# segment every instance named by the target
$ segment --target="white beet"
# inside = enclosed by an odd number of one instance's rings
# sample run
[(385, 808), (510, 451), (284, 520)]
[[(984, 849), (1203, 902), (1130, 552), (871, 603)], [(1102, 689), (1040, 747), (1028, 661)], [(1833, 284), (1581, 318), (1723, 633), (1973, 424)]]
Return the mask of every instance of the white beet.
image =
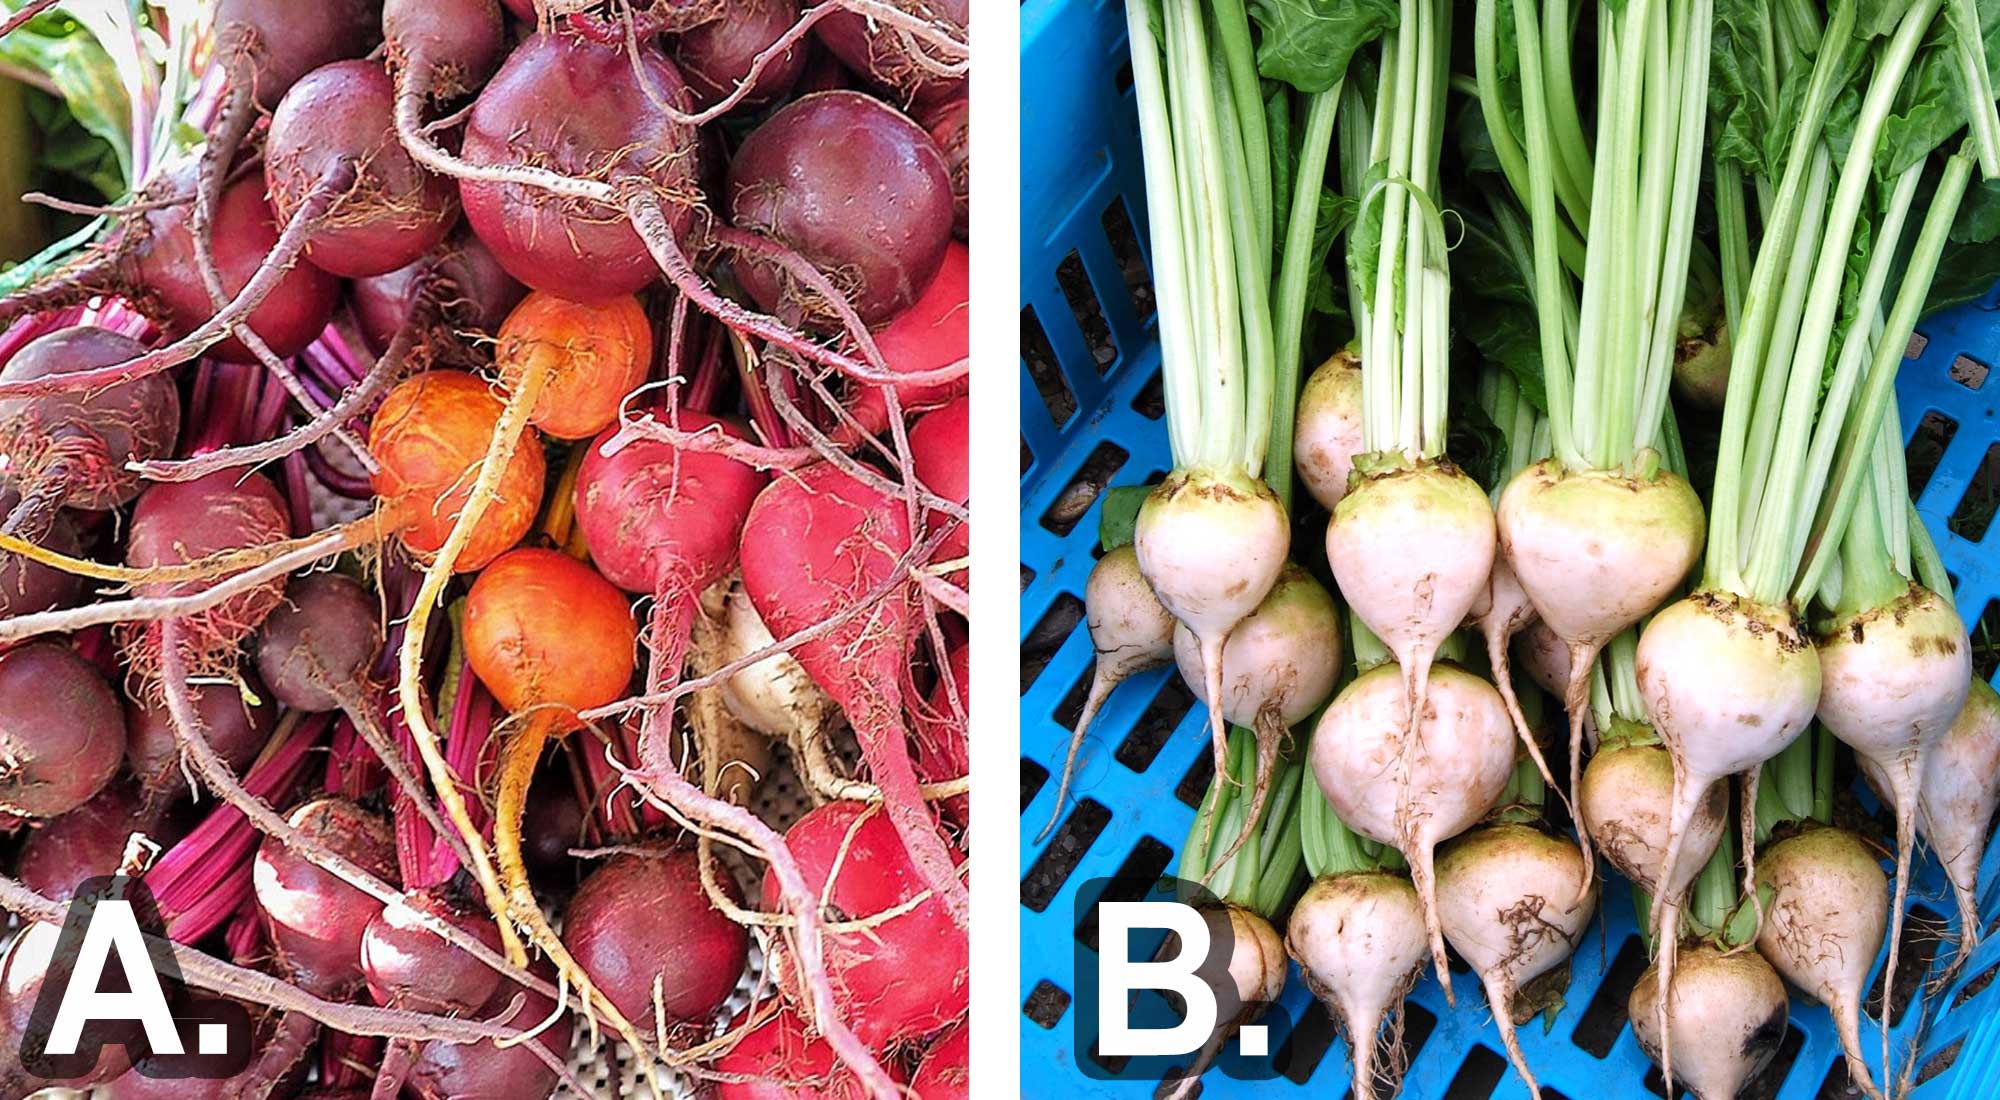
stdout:
[(1397, 848), (1410, 862), (1436, 969), (1450, 998), (1442, 930), (1438, 920), (1434, 853), (1437, 845), (1479, 822), (1493, 807), (1507, 787), (1515, 756), (1515, 738), (1501, 698), (1491, 684), (1453, 665), (1441, 665), (1435, 670), (1420, 730), (1412, 731), (1400, 669), (1385, 663), (1364, 673), (1342, 691), (1321, 718), (1310, 746), (1310, 761), (1316, 779), (1339, 818), (1357, 833)]
[[(1662, 745), (1624, 742), (1600, 747), (1583, 771), (1577, 802), (1584, 824), (1612, 865), (1637, 887), (1661, 900), (1654, 926), (1657, 967), (1664, 979), (1656, 988), (1673, 983), (1680, 939), (1679, 922), (1688, 889), (1715, 850), (1728, 823), (1726, 786), (1712, 784), (1689, 824), (1675, 869), (1666, 868), (1674, 779), (1671, 755)], [(1655, 1060), (1671, 1069), (1672, 1041)], [(1654, 1008), (1664, 1013), (1664, 1003)]]
[[(1271, 777), (1282, 740), (1290, 726), (1307, 718), (1330, 698), (1342, 666), (1344, 647), (1337, 608), (1330, 593), (1303, 569), (1289, 562), (1260, 606), (1237, 626), (1224, 646), (1221, 664), (1222, 712), (1227, 722), (1253, 730), (1256, 743), (1255, 782), (1243, 829), (1209, 865), (1219, 867), (1227, 863), (1256, 826), (1268, 795)], [(1200, 702), (1210, 700), (1203, 682), (1199, 642), (1183, 624), (1172, 631), (1172, 653), (1179, 670)]]
[(1564, 694), (1571, 661), (1568, 647), (1549, 626), (1537, 617), (1526, 624), (1515, 636), (1510, 650), (1513, 660), (1526, 670), (1531, 681), (1545, 692), (1558, 698)]
[[(1711, 786), (1728, 776), (1742, 774), (1743, 818), (1753, 822), (1758, 767), (1788, 747), (1811, 721), (1820, 695), (1821, 676), (1818, 656), (1788, 612), (1716, 590), (1702, 590), (1663, 609), (1646, 624), (1635, 653), (1635, 671), (1644, 704), (1673, 759), (1675, 775), (1665, 865), (1680, 868), (1680, 851)], [(1754, 872), (1755, 855), (1746, 849), (1746, 879)], [(1658, 925), (1663, 901), (1655, 896), (1652, 923)]]
[(1162, 1100), (1192, 1100), (1199, 1092), (1199, 1077), (1241, 1026), (1252, 1021), (1265, 1005), (1275, 1002), (1284, 990), (1288, 969), (1284, 943), (1268, 920), (1249, 910), (1231, 904), (1226, 907), (1231, 951), (1228, 962), (1228, 974), (1239, 1009), (1232, 1017), (1225, 1012), (1210, 1035), (1181, 1078), (1164, 1081), (1155, 1095)]
[[(1266, 727), (1281, 730), (1306, 718), (1328, 699), (1337, 681), (1344, 650), (1337, 609), (1331, 594), (1302, 568), (1289, 563), (1258, 609), (1240, 623), (1224, 646), (1221, 671), (1223, 716), (1229, 723), (1256, 730)], [(1207, 704), (1198, 640), (1188, 628), (1181, 624), (1171, 630), (1171, 655), (1195, 696)]]
[(1299, 399), (1294, 440), (1294, 461), (1300, 482), (1318, 503), (1331, 512), (1346, 494), (1355, 456), (1363, 450), (1362, 371), (1357, 353), (1343, 348), (1324, 362), (1309, 376)]
[[(1657, 607), (1685, 578), (1700, 556), (1706, 529), (1701, 501), (1684, 479), (1664, 469), (1647, 479), (1616, 471), (1570, 470), (1553, 457), (1528, 466), (1510, 481), (1496, 508), (1501, 551), (1540, 617), (1569, 648), (1571, 660), (1562, 697), (1569, 715), (1570, 786), (1573, 790), (1579, 779), (1591, 668), (1602, 646)], [(1586, 831), (1581, 838), (1587, 849), (1591, 839)]]
[(1670, 753), (1661, 745), (1621, 743), (1601, 747), (1583, 771), (1576, 804), (1584, 823), (1613, 867), (1647, 894), (1666, 898), (1664, 922), (1656, 932), (1663, 945), (1673, 942), (1681, 900), (1718, 845), (1728, 822), (1727, 788), (1716, 784), (1706, 792), (1689, 823), (1676, 866), (1670, 872), (1665, 867), (1673, 799), (1673, 765)]
[(1668, 1073), (1669, 1067), (1663, 1056), (1663, 1035), (1678, 1053), (1670, 1068), (1673, 1082), (1690, 1090), (1697, 1100), (1734, 1100), (1748, 1081), (1767, 1066), (1783, 1041), (1788, 1021), (1788, 1000), (1784, 985), (1770, 963), (1754, 950), (1726, 952), (1702, 943), (1685, 948), (1670, 983), (1670, 997), (1661, 997), (1661, 969), (1646, 969), (1629, 995), (1628, 1012), (1635, 1036), (1644, 1052)]
[[(1136, 550), (1128, 544), (1107, 552), (1094, 566), (1085, 586), (1086, 623), (1095, 655), (1091, 684), (1070, 739), (1051, 818), (1037, 838), (1039, 844), (1060, 818), (1081, 746), (1092, 720), (1114, 688), (1130, 676), (1174, 659), (1174, 619), (1154, 594), (1139, 568)], [(1199, 682), (1198, 673), (1189, 683)]]
[[(1823, 679), (1817, 715), (1826, 728), (1887, 780), (1896, 814), (1896, 860), (1884, 997), (1890, 999), (1897, 964), (1921, 787), (1929, 754), (1965, 706), (1970, 683), (1972, 654), (1963, 621), (1945, 599), (1914, 582), (1893, 603), (1837, 619), (1817, 642)], [(1883, 1030), (1885, 1068), (1889, 1062), (1887, 1020)]]
[(1498, 546), (1491, 502), (1475, 482), (1446, 462), (1426, 460), (1360, 476), (1335, 510), (1326, 535), (1329, 564), (1347, 605), (1393, 653), (1405, 679), (1406, 715), (1421, 715), (1436, 650), (1485, 592)]
[[(805, 738), (822, 736), (840, 722), (837, 706), (789, 653), (780, 653), (753, 664), (724, 679), (721, 695), (729, 711), (742, 723), (765, 736), (796, 746)], [(738, 578), (731, 578), (724, 607), (721, 633), (724, 664), (768, 647), (776, 641), (755, 610)]]
[(1843, 829), (1819, 826), (1770, 845), (1756, 871), (1756, 884), (1772, 891), (1757, 938), (1757, 947), (1787, 980), (1829, 1008), (1852, 1078), (1870, 1097), (1882, 1097), (1861, 1055), (1858, 1032), (1864, 983), (1881, 948), (1888, 921), (1889, 886), (1874, 853), (1861, 838)]
[(1289, 554), (1290, 526), (1284, 507), (1266, 485), (1237, 471), (1176, 470), (1147, 496), (1136, 520), (1133, 543), (1140, 569), (1162, 605), (1193, 632), (1201, 644), (1203, 681), (1211, 703), (1209, 707), (1211, 742), (1218, 774), (1226, 772), (1226, 733), (1219, 704), (1223, 646), (1238, 623), (1254, 611), (1277, 580)]
[(1576, 844), (1523, 824), (1500, 824), (1476, 830), (1448, 845), (1437, 861), (1437, 914), (1450, 943), (1480, 977), (1508, 1055), (1533, 1096), (1540, 1097), (1539, 1087), (1525, 1062), (1516, 1036), (1513, 1003), (1522, 986), (1567, 961), (1596, 908), (1596, 891), (1585, 872), (1586, 856)]
[[(2000, 695), (1984, 680), (1973, 680), (1964, 706), (1943, 737), (1927, 755), (1918, 801), (1917, 829), (1936, 854), (1952, 884), (1960, 922), (1958, 949), (1949, 972), (1955, 974), (1977, 943), (1982, 922), (1978, 909), (1978, 875), (1994, 811), (2000, 807)], [(1878, 795), (1900, 810), (1901, 805), (1880, 764), (1858, 757), (1859, 766)]]
[[(1383, 1021), (1399, 1019), (1404, 999), (1419, 978), (1428, 955), (1421, 902), (1408, 878), (1379, 871), (1320, 876), (1309, 886), (1294, 907), (1286, 928), (1286, 949), (1302, 969), (1306, 983), (1348, 1038), (1353, 1060), (1353, 1095), (1359, 1100), (1373, 1100), (1374, 1060)], [(1397, 1028), (1391, 1027), (1390, 1044), (1397, 1043)]]

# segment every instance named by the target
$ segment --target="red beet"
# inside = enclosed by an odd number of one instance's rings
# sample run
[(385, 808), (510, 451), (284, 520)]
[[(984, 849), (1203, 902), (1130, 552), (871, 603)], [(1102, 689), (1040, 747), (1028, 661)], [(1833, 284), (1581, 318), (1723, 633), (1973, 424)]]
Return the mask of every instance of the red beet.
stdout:
[[(949, 690), (955, 685), (958, 699), (969, 716), (969, 645), (960, 644), (951, 650), (948, 661), (953, 677), (949, 683), (941, 676), (928, 698), (926, 708), (913, 723), (912, 764), (919, 778), (926, 784), (941, 783), (960, 778), (969, 773), (970, 763), (965, 724), (956, 715)], [(969, 796), (958, 795), (937, 804), (945, 816), (962, 828), (969, 822)]]
[(134, 792), (125, 783), (112, 783), (85, 804), (54, 819), (29, 833), (16, 860), (15, 875), (25, 886), (53, 900), (71, 899), (85, 880), (117, 872), (132, 832), (145, 832), (165, 847), (171, 840), (152, 827)]
[[(264, 915), (280, 967), (296, 983), (321, 996), (342, 996), (362, 982), (361, 949), (365, 930), (382, 908), (382, 904), (268, 836), (259, 846), (254, 871), (255, 898)], [(305, 836), (383, 880), (394, 884), (398, 876), (392, 829), (385, 820), (344, 799), (325, 797), (299, 806), (287, 820)]]
[[(685, 850), (665, 849), (645, 856), (614, 855), (583, 880), (567, 910), (563, 942), (613, 1004), (645, 1033), (652, 1034), (656, 1018), (653, 987), (656, 974), (663, 980), (662, 1003), (668, 1026), (708, 1021), (734, 989), (747, 961), (748, 931), (713, 908), (703, 888), (696, 856)], [(725, 875), (724, 889), (734, 892)]]
[[(132, 1072), (122, 1075), (93, 1094), (93, 1100), (280, 1100), (285, 1097), (300, 1097), (308, 1075), (310, 1059), (301, 1058), (284, 1068), (265, 1065), (261, 1058), (253, 1058), (249, 1066), (233, 1077), (218, 1080), (167, 1076), (162, 1071), (171, 1067), (154, 1068), (158, 1076), (147, 1076), (152, 1055), (136, 1063)], [(277, 1036), (280, 1013), (254, 1005), (247, 1005), (256, 1032), (255, 1049), (261, 1054)], [(272, 1081), (274, 1068), (280, 1080)], [(344, 1100), (362, 1100), (357, 1096)]]
[[(128, 465), (168, 457), (180, 430), (181, 404), (170, 378), (160, 374), (99, 389), (0, 399), (0, 478), (31, 501), (24, 516), (9, 523), (10, 532), (33, 541), (54, 522), (55, 510), (64, 507), (101, 511), (128, 503), (139, 493), (141, 481)], [(146, 347), (123, 333), (80, 325), (48, 333), (20, 349), (0, 372), (0, 381), (21, 381), (115, 365), (145, 353)]]
[[(700, 108), (707, 110), (728, 96), (746, 78), (757, 55), (772, 46), (801, 17), (798, 0), (737, 0), (725, 18), (712, 21), (681, 35), (673, 45), (673, 54)], [(784, 97), (804, 70), (808, 50), (801, 42), (769, 60), (753, 86), (732, 112), (753, 109)]]
[[(406, 1094), (422, 1100), (547, 1100), (558, 1083), (557, 1074), (524, 1046), (500, 1048), (488, 1043), (463, 1045), (440, 1042), (424, 1043), (409, 1074)], [(551, 1015), (554, 1001), (525, 987), (506, 984), (476, 1013), (483, 1018), (495, 1018), (511, 1009), (517, 996), (523, 1003), (506, 1019), (518, 1027), (532, 1027)], [(574, 1015), (566, 1012), (534, 1039), (561, 1059), (569, 1051)]]
[[(966, 1013), (968, 941), (935, 894), (900, 915), (883, 920), (867, 932), (836, 935), (827, 950), (827, 968), (841, 1014), (856, 1035), (876, 1050), (933, 1033)], [(807, 813), (787, 831), (786, 840), (811, 891), (849, 920), (863, 919), (905, 904), (927, 885), (912, 866), (893, 827), (881, 809), (852, 801), (829, 802)], [(830, 893), (825, 890), (826, 879), (851, 831), (853, 835)], [(778, 908), (778, 886), (768, 873), (764, 885), (765, 908)], [(786, 973), (787, 993), (796, 997)], [(857, 828), (856, 819), (868, 815)]]
[(524, 859), (539, 895), (567, 896), (577, 887), (578, 861), (569, 854), (571, 850), (586, 846), (585, 813), (574, 793), (572, 780), (565, 769), (544, 769), (536, 778), (527, 804), (522, 826)]
[[(875, 341), (888, 369), (904, 374), (936, 371), (969, 358), (969, 251), (961, 243), (951, 242), (936, 276), (916, 302), (875, 334)], [(963, 376), (949, 382), (904, 382), (894, 386), (904, 415), (943, 403), (967, 391), (967, 379)], [(859, 425), (859, 434), (877, 435), (888, 429), (889, 417), (884, 387), (865, 386), (849, 401), (849, 410)]]
[(434, 891), (411, 894), (408, 906), (383, 907), (370, 922), (361, 942), (361, 961), (370, 994), (377, 1004), (436, 1014), (465, 1014), (485, 1004), (501, 988), (501, 974), (424, 928), (416, 919), (417, 912), (451, 923), (481, 939), (498, 952), (501, 941), (490, 917)]
[(952, 868), (954, 859), (920, 793), (910, 758), (904, 711), (911, 641), (911, 606), (899, 582), (911, 537), (903, 503), (826, 462), (774, 481), (759, 496), (746, 524), (741, 556), (744, 591), (775, 638), (789, 637), (869, 600), (865, 614), (850, 615), (830, 632), (796, 644), (792, 656), (841, 708), (856, 735), (871, 778), (881, 791), (885, 814), (941, 906), (960, 925), (966, 920), (967, 892)]
[(925, 106), (919, 113), (919, 120), (938, 145), (945, 158), (951, 179), (955, 210), (954, 233), (961, 241), (969, 238), (969, 191), (970, 169), (969, 161), (970, 125), (969, 97), (959, 96)]
[[(289, 535), (289, 509), (270, 482), (258, 474), (224, 470), (192, 481), (155, 484), (143, 494), (134, 510), (126, 548), (125, 565), (139, 569), (182, 564), (224, 552), (273, 544)], [(181, 618), (181, 635), (190, 649), (190, 659), (198, 669), (232, 654), (282, 599), (285, 581), (280, 577), (237, 594), (200, 613)], [(130, 653), (141, 673), (155, 668), (158, 628), (152, 624), (136, 624), (139, 628), (124, 631)], [(202, 590), (213, 580), (138, 584), (137, 594), (149, 597), (183, 595)]]
[(217, 53), (234, 77), (247, 75), (258, 106), (271, 110), (292, 86), (312, 70), (334, 60), (362, 55), (371, 48), (379, 28), (379, 5), (368, 0), (317, 0), (309, 5), (290, 0), (218, 0), (213, 15)]
[[(576, 513), (594, 564), (607, 579), (630, 592), (651, 593), (673, 590), (692, 596), (718, 580), (733, 568), (743, 521), (765, 478), (754, 469), (724, 455), (678, 450), (667, 443), (641, 438), (605, 458), (603, 448), (616, 432), (609, 430), (592, 442), (577, 477)], [(702, 413), (683, 411), (678, 414), (681, 431), (730, 430), (722, 421)]]
[[(52, 610), (73, 603), (81, 589), (81, 579), (74, 575), (15, 554), (0, 554), (0, 619)], [(58, 510), (47, 519), (47, 528), (35, 542), (42, 547), (73, 557), (82, 549), (74, 524)], [(21, 500), (13, 489), (0, 489), (0, 513), (12, 513)]]
[(714, 1067), (718, 1074), (737, 1079), (716, 1082), (716, 1100), (864, 1100), (868, 1091), (838, 1060), (831, 1047), (816, 1035), (809, 1035), (802, 1020), (790, 1010), (782, 1010), (740, 1040)]
[[(928, 102), (958, 94), (964, 87), (965, 79), (947, 77), (928, 70), (915, 58), (918, 48), (931, 58), (949, 63), (965, 60), (942, 56), (935, 46), (917, 46), (896, 29), (861, 14), (843, 11), (831, 14), (814, 27), (818, 39), (850, 69), (865, 76), (899, 102)], [(965, 41), (969, 15), (969, 0), (889, 0), (893, 7), (928, 20), (960, 41)]]
[(921, 1060), (911, 1080), (911, 1087), (918, 1100), (967, 1100), (970, 1094), (969, 1081), (969, 1025), (961, 1023), (934, 1041)]
[(36, 922), (14, 939), (0, 958), (0, 1095), (13, 1100), (52, 1086), (84, 1089), (125, 1075), (132, 1063), (123, 1045), (105, 1045), (94, 1071), (74, 1079), (50, 1080), (31, 1075), (21, 1064), (22, 1049), (61, 933), (57, 925)]
[(394, 84), (380, 64), (363, 59), (323, 65), (297, 82), (277, 106), (266, 137), (264, 173), (271, 204), (280, 222), (291, 222), (314, 192), (349, 173), (357, 178), (308, 235), (304, 255), (315, 266), (345, 278), (381, 275), (415, 261), (443, 240), (457, 217), (456, 193), (451, 181), (422, 169), (400, 143), (394, 130)]
[[(244, 677), (257, 704), (249, 704), (236, 684), (207, 681), (189, 684), (188, 691), (205, 731), (207, 742), (238, 776), (242, 774), (267, 744), (275, 722), (275, 709), (254, 678)], [(153, 806), (164, 805), (188, 791), (186, 773), (181, 762), (180, 747), (168, 709), (157, 693), (144, 691), (125, 705), (129, 737), (125, 752), (127, 768), (139, 783), (142, 796)]]
[(476, 89), (495, 70), (506, 47), (506, 27), (499, 5), (493, 0), (386, 0), (382, 6), (382, 29), (388, 45), (392, 69), (407, 71), (420, 93), (443, 101), (456, 98)]
[[(176, 335), (192, 331), (217, 314), (200, 274), (190, 225), (191, 207), (183, 203), (149, 212), (126, 257), (124, 284), (135, 290), (142, 303), (152, 305)], [(230, 296), (240, 291), (271, 253), (278, 240), (278, 228), (264, 197), (264, 181), (251, 175), (222, 189), (212, 221), (212, 240), (223, 289)], [(297, 354), (326, 328), (338, 299), (339, 282), (312, 264), (297, 264), (284, 274), (267, 297), (248, 315), (248, 325), (280, 358)], [(216, 344), (204, 354), (230, 362), (255, 362), (251, 353), (232, 337)]]
[[(921, 417), (909, 430), (908, 435), (914, 469), (920, 482), (934, 495), (961, 505), (968, 505), (970, 491), (969, 398), (962, 397)], [(949, 523), (953, 528), (936, 550), (932, 561), (948, 561), (963, 558), (969, 553), (970, 530), (968, 524), (934, 511), (927, 514), (926, 525), (932, 529)]]
[(348, 295), (358, 325), (372, 353), (380, 356), (421, 307), (425, 312), (419, 323), (436, 324), (452, 333), (465, 332), (491, 336), (525, 295), (528, 289), (509, 276), (477, 236), (461, 229), (430, 255), (382, 276), (354, 280)]
[(265, 619), (256, 646), (256, 664), (261, 676), (279, 702), (288, 707), (309, 712), (325, 712), (340, 708), (345, 700), (357, 698), (363, 681), (383, 642), (379, 598), (358, 581), (339, 573), (317, 573), (294, 579), (287, 588), (284, 602)]
[[(932, 138), (907, 117), (871, 96), (853, 92), (828, 92), (806, 96), (782, 108), (747, 138), (730, 167), (727, 195), (732, 224), (777, 238), (826, 273), (850, 300), (859, 317), (871, 324), (886, 320), (911, 305), (937, 273), (950, 237), (953, 217), (950, 176), (943, 157)], [(746, 261), (737, 266), (743, 286), (767, 309), (790, 321), (827, 314), (765, 261)]]
[(126, 723), (117, 698), (102, 675), (67, 646), (52, 642), (35, 642), (0, 654), (0, 811), (23, 817), (48, 818), (78, 808), (99, 792), (115, 773), (125, 750)]
[[(653, 96), (668, 102), (685, 102), (681, 75), (654, 44), (636, 47), (645, 87), (624, 47), (594, 44), (574, 35), (538, 33), (520, 43), (478, 97), (466, 129), (462, 156), (474, 165), (535, 163), (567, 174), (609, 181), (643, 179), (668, 194), (690, 194), (697, 170), (694, 130), (673, 121), (653, 104)], [(632, 293), (658, 278), (659, 271), (644, 244), (618, 211), (554, 197), (538, 189), (468, 180), (460, 185), (467, 220), (507, 270), (525, 284), (582, 302)], [(675, 207), (674, 232), (684, 231), (689, 215), (686, 207)]]

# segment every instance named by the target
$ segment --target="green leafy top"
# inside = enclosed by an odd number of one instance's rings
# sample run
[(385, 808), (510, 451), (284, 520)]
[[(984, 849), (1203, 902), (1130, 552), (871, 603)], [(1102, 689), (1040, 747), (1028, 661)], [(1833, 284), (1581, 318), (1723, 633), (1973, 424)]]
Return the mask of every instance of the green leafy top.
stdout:
[(1257, 50), (1257, 68), (1265, 78), (1287, 82), (1302, 92), (1313, 93), (1328, 91), (1341, 82), (1356, 51), (1398, 24), (1399, 11), (1395, 0), (1249, 0), (1250, 15), (1263, 32)]

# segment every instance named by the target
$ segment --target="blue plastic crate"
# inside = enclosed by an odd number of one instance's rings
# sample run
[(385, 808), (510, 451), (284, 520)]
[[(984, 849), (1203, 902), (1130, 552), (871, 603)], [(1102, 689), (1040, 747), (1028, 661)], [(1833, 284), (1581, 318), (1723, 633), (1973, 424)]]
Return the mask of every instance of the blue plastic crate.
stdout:
[[(1024, 666), (1021, 700), (1022, 769), (1021, 1054), (1025, 1094), (1128, 1098), (1147, 1096), (1155, 1082), (1094, 1080), (1078, 1070), (1070, 1002), (1078, 953), (1078, 890), (1126, 865), (1163, 866), (1186, 836), (1194, 811), (1175, 791), (1209, 749), (1200, 713), (1187, 713), (1155, 755), (1121, 748), (1173, 673), (1156, 669), (1122, 685), (1099, 714), (1084, 747), (1063, 823), (1045, 845), (1034, 841), (1051, 812), (1068, 732), (1055, 715), (1088, 678), (1093, 653), (1077, 614), (1096, 545), (1099, 502), (1074, 515), (1091, 483), (1142, 484), (1171, 466), (1164, 424), (1141, 409), (1160, 372), (1157, 336), (1106, 231), (1107, 222), (1129, 216), (1144, 247), (1143, 185), (1121, 4), (1115, 0), (1028, 0), (1022, 7), (1022, 289), (1024, 341), (1039, 332), (1060, 368), (1059, 378), (1022, 366), (1022, 641), (1068, 631), (1039, 671)], [(2000, 462), (2000, 378), (1987, 379), (1985, 363), (2000, 366), (2000, 303), (1988, 298), (1919, 325), (1926, 346), (1902, 368), (1899, 390), (1903, 420), (1911, 431), (1929, 413), (1957, 426), (1917, 502), (1954, 578), (1965, 618), (2000, 623), (2000, 534), (1973, 542), (1949, 532), (1946, 524), (1983, 464)], [(1546, 1034), (1538, 1022), (1521, 1029), (1525, 1054), (1547, 1091), (1577, 1100), (1654, 1095), (1641, 1084), (1651, 1067), (1626, 1026), (1609, 1038), (1586, 1022), (1618, 956), (1643, 959), (1628, 894), (1613, 875), (1599, 917), (1574, 958), (1567, 1004)], [(1401, 1095), (1415, 1100), (1472, 1095), (1487, 1081), (1491, 1097), (1523, 1098), (1526, 1087), (1503, 1059), (1476, 979), (1456, 975), (1457, 1011), (1448, 1010), (1434, 979), (1415, 990), (1412, 1033), (1434, 1020), (1411, 1062)], [(1934, 996), (1918, 1065), (1950, 1049), (1953, 1065), (1915, 1088), (1919, 1100), (1995, 1096), (2000, 1056), (2000, 990), (1986, 988), (1958, 1003), (1968, 984), (1988, 985), (2000, 963), (2000, 938), (1986, 940), (1951, 987)], [(1279, 1005), (1301, 1028), (1272, 1054), (1294, 1075), (1252, 1085), (1209, 1073), (1204, 1095), (1219, 1099), (1306, 1093), (1334, 1100), (1348, 1093), (1349, 1054), (1338, 1039), (1324, 1047), (1325, 1022), (1296, 978)], [(1826, 1010), (1794, 1002), (1780, 1100), (1815, 1098), (1840, 1056)], [(1956, 910), (1934, 860), (1917, 864), (1912, 903), (1947, 916)], [(2000, 916), (1998, 847), (1983, 868), (1987, 920)], [(1897, 1050), (1915, 1038), (1919, 1013), (1906, 1010), (1896, 1031)], [(1879, 1041), (1864, 1020), (1864, 1045), (1879, 1079)], [(1108, 363), (1091, 354), (1105, 336), (1117, 350)]]

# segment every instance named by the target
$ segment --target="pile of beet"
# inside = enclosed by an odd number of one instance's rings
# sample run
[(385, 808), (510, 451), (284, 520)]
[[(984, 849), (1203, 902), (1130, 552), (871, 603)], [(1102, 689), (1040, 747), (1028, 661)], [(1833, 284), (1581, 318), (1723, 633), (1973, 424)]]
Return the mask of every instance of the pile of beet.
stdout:
[[(540, 1099), (623, 1042), (659, 1094), (963, 1097), (967, 1051), (967, 15), (966, 0), (317, 0), (218, 0), (195, 27), (149, 26), (168, 51), (102, 42), (126, 67), (134, 135), (127, 194), (106, 207), (59, 201), (94, 227), (14, 273), (0, 316), (0, 900), (21, 922), (0, 968), (0, 1099), (63, 1083), (112, 1097)], [(171, 1081), (148, 1050), (111, 1048), (86, 1080), (44, 1081), (12, 1058), (45, 975), (63, 903), (86, 887), (150, 894), (169, 939), (196, 951), (187, 984), (250, 1009), (259, 1040), (249, 1068), (228, 1081)], [(86, 33), (37, 3), (0, 32)]]

